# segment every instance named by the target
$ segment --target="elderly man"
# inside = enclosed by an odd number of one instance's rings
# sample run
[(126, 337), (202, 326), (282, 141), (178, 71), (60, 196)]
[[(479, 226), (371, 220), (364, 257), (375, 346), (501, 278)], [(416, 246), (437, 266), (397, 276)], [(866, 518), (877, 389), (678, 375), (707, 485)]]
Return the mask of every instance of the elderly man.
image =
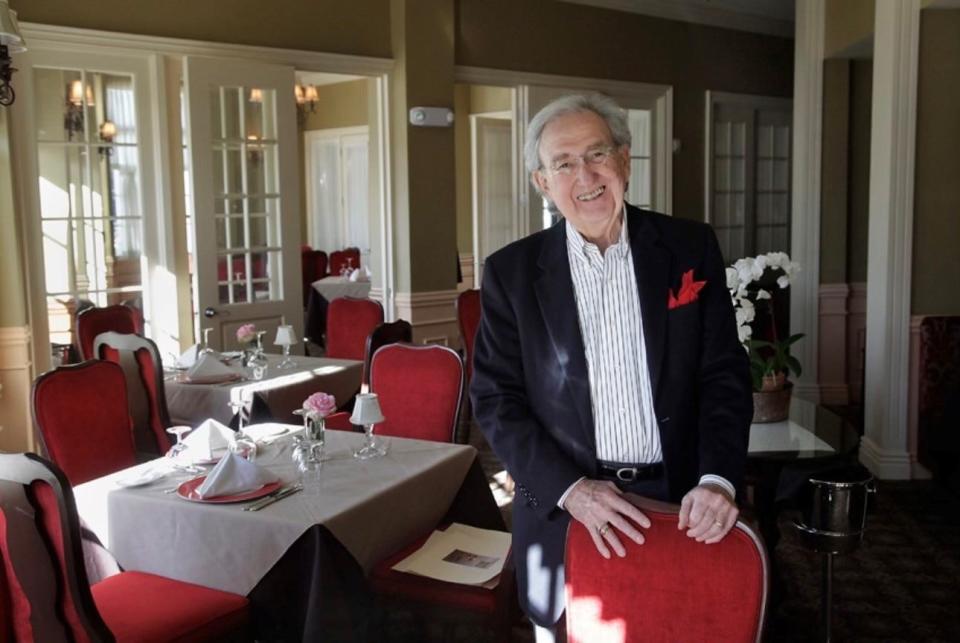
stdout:
[(719, 247), (709, 226), (638, 209), (624, 202), (630, 170), (630, 134), (624, 112), (611, 100), (595, 94), (561, 97), (544, 108), (529, 122), (525, 160), (535, 187), (564, 215), (560, 223), (507, 246), (487, 259), (483, 276), (481, 321), (476, 340), (471, 394), (476, 418), (491, 446), (516, 481), (518, 492), (513, 511), (513, 543), (521, 605), (538, 627), (538, 640), (549, 638), (564, 609), (563, 555), (566, 526), (572, 517), (591, 531), (599, 556), (625, 556), (624, 537), (642, 544), (649, 519), (620, 495), (625, 491), (681, 504), (680, 526), (690, 537), (707, 544), (720, 541), (736, 522), (735, 492), (742, 480), (752, 408), (748, 360), (738, 340)]

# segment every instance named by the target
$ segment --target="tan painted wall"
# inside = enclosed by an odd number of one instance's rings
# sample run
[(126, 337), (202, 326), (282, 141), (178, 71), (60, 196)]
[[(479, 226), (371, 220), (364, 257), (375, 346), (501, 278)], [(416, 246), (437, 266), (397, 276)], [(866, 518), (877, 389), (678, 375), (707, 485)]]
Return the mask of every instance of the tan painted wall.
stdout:
[(390, 58), (389, 0), (286, 0), (268, 4), (260, 0), (91, 0), (11, 0), (10, 7), (18, 11), (20, 21), (159, 36), (381, 57)]
[(872, 82), (873, 66), (872, 61), (862, 61), (856, 60), (851, 62), (850, 118), (849, 197), (848, 260), (847, 272), (849, 283), (863, 283), (867, 281), (867, 261), (869, 214), (869, 185), (871, 146)]
[(849, 60), (825, 60), (824, 65), (823, 88), (822, 174), (820, 244), (820, 284), (847, 282), (848, 175), (849, 113)]
[(0, 300), (0, 328), (27, 325), (28, 319), (26, 289), (22, 264), (20, 229), (15, 215), (11, 160), (7, 114), (8, 109), (0, 107), (0, 232)]
[(462, 65), (666, 84), (674, 86), (674, 137), (680, 139), (683, 149), (673, 157), (673, 197), (674, 215), (702, 220), (704, 196), (704, 90), (788, 97), (792, 95), (793, 75), (793, 40), (684, 23), (573, 4), (543, 0), (460, 0), (456, 36), (456, 63)]
[(960, 294), (957, 289), (960, 278), (960, 253), (957, 249), (960, 241), (960, 155), (957, 150), (960, 139), (960, 55), (960, 10), (925, 10), (921, 14), (919, 61), (915, 191), (912, 308), (913, 315), (960, 315)]
[(827, 0), (825, 8), (825, 18), (824, 49), (826, 58), (846, 56), (858, 50), (868, 41), (872, 40), (874, 28), (875, 0)]

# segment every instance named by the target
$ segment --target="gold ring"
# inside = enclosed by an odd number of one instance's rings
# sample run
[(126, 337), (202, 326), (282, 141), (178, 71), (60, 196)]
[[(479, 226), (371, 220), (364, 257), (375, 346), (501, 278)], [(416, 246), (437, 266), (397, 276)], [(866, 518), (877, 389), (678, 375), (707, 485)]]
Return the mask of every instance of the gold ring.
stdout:
[(609, 531), (610, 527), (609, 523), (606, 523), (598, 529), (598, 533), (601, 537), (605, 536), (608, 531)]

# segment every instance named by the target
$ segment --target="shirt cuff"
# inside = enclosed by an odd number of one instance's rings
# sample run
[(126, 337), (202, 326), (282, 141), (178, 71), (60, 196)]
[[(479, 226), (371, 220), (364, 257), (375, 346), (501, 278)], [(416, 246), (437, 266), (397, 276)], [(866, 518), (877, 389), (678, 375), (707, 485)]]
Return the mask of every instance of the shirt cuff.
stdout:
[(573, 483), (567, 489), (558, 500), (557, 505), (560, 509), (565, 509), (564, 504), (568, 496), (576, 485), (580, 482), (587, 478), (583, 476)]
[(700, 477), (699, 484), (709, 483), (717, 485), (725, 489), (729, 493), (731, 498), (735, 499), (735, 489), (729, 481), (720, 476), (712, 474), (706, 474)]

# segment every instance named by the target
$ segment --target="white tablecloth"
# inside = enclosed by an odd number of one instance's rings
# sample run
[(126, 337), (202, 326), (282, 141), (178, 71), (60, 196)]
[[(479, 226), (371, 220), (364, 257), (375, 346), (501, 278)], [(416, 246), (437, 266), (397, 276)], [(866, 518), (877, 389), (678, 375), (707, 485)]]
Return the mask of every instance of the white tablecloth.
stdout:
[(321, 391), (334, 395), (338, 405), (343, 405), (359, 391), (362, 374), (362, 361), (295, 356), (296, 367), (285, 370), (278, 369), (277, 365), (282, 360), (282, 356), (268, 355), (269, 366), (266, 377), (260, 381), (244, 381), (221, 384), (190, 384), (173, 379), (165, 382), (165, 394), (171, 421), (175, 424), (197, 425), (208, 418), (214, 418), (226, 424), (233, 417), (229, 403), (231, 399), (239, 400), (241, 395), (251, 391), (264, 400), (276, 421), (296, 421), (293, 411), (300, 408), (304, 399), (314, 392)]
[[(383, 438), (390, 450), (384, 458), (360, 461), (353, 458), (350, 451), (364, 440), (362, 434), (328, 430), (326, 457), (318, 479), (305, 489), (258, 512), (242, 511), (243, 504), (217, 505), (190, 502), (163, 491), (182, 479), (165, 478), (145, 487), (126, 489), (116, 487), (115, 479), (129, 475), (133, 468), (82, 484), (74, 489), (79, 514), (126, 569), (150, 572), (246, 596), (302, 533), (315, 524), (322, 524), (345, 546), (366, 573), (376, 563), (436, 525), (448, 510), (476, 456), (474, 447), (396, 438)], [(299, 477), (290, 457), (290, 438), (285, 438), (268, 446), (258, 460), (289, 483)], [(139, 467), (157, 466), (157, 461)]]
[(363, 282), (359, 281), (353, 282), (346, 277), (338, 276), (330, 276), (313, 282), (312, 287), (329, 302), (337, 298), (343, 297), (364, 298), (368, 298), (371, 288), (371, 284), (369, 281)]

